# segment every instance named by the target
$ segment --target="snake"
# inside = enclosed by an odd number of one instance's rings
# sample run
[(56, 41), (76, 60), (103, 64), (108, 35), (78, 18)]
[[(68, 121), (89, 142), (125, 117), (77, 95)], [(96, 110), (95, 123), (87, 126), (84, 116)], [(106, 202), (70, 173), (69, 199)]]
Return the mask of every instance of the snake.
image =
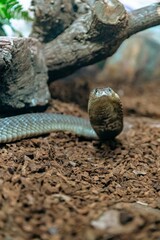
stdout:
[(0, 119), (0, 143), (5, 143), (14, 142), (18, 140), (38, 136), (49, 133), (55, 131), (68, 131), (82, 137), (93, 139), (108, 140), (112, 140), (119, 134), (120, 134), (123, 128), (123, 115), (122, 104), (119, 96), (110, 86), (105, 88), (97, 88), (92, 90), (89, 96), (88, 107), (89, 120), (74, 116), (70, 115), (51, 113), (32, 113), (17, 115), (18, 116), (5, 117)]

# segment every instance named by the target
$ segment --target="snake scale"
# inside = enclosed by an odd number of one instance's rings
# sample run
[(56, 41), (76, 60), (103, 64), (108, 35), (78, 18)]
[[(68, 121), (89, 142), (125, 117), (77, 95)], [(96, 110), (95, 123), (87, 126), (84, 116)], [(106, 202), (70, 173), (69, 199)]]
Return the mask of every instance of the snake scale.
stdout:
[(82, 136), (89, 138), (94, 139), (108, 140), (113, 139), (122, 131), (123, 127), (123, 115), (122, 106), (118, 94), (114, 92), (111, 88), (99, 88), (93, 90), (90, 94), (88, 105), (88, 110), (90, 121), (84, 119), (79, 117), (75, 117), (70, 115), (66, 115), (50, 113), (36, 113), (17, 115), (17, 116), (1, 118), (0, 121), (0, 143), (5, 143), (12, 142), (33, 136), (37, 136), (55, 131), (68, 131), (76, 134)]

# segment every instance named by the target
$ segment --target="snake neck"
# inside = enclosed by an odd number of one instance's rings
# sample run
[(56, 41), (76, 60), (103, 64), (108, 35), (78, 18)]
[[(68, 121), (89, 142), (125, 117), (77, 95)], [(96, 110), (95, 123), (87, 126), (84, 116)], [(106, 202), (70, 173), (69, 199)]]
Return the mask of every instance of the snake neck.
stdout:
[(121, 102), (119, 97), (111, 88), (111, 94), (104, 94), (104, 91), (101, 97), (100, 92), (98, 96), (98, 98), (94, 92), (91, 92), (91, 93), (88, 105), (88, 111), (90, 119), (90, 122), (93, 128), (101, 140), (108, 140), (113, 139), (122, 131), (123, 127), (123, 111)]

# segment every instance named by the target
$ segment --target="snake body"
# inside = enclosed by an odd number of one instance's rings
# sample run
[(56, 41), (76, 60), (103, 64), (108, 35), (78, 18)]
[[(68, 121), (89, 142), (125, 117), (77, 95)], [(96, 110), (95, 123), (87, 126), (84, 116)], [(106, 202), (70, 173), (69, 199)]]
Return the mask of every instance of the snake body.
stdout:
[(0, 119), (0, 143), (4, 143), (11, 142), (25, 138), (36, 136), (48, 133), (55, 131), (69, 131), (74, 133), (78, 135), (94, 139), (98, 138), (95, 132), (91, 126), (89, 121), (85, 120), (86, 119), (76, 117), (69, 115), (54, 114), (48, 113), (33, 113), (31, 114), (24, 114), (16, 116), (10, 117), (8, 117)]
[(76, 117), (69, 115), (56, 114), (50, 113), (38, 113), (24, 114), (16, 116), (10, 117), (0, 118), (0, 143), (14, 142), (15, 141), (34, 136), (37, 136), (55, 131), (69, 131), (78, 135), (93, 139), (97, 139), (98, 137), (103, 140), (108, 139), (112, 139), (122, 131), (123, 125), (123, 117), (121, 105), (120, 100), (117, 94), (110, 88), (105, 88), (101, 89), (96, 89), (91, 92), (88, 107), (90, 121), (86, 120), (82, 118)]

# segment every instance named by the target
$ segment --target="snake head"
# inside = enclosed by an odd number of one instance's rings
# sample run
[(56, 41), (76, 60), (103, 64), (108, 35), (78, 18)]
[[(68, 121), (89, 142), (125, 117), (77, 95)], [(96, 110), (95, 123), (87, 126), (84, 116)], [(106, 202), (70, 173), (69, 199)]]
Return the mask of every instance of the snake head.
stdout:
[(96, 88), (92, 90), (90, 94), (90, 98), (94, 99), (95, 97), (96, 102), (99, 98), (103, 98), (104, 95), (105, 99), (107, 97), (112, 100), (115, 101), (113, 100), (118, 101), (116, 100), (120, 101), (120, 99), (119, 95), (115, 92), (114, 92), (112, 88), (108, 87), (106, 88)]

